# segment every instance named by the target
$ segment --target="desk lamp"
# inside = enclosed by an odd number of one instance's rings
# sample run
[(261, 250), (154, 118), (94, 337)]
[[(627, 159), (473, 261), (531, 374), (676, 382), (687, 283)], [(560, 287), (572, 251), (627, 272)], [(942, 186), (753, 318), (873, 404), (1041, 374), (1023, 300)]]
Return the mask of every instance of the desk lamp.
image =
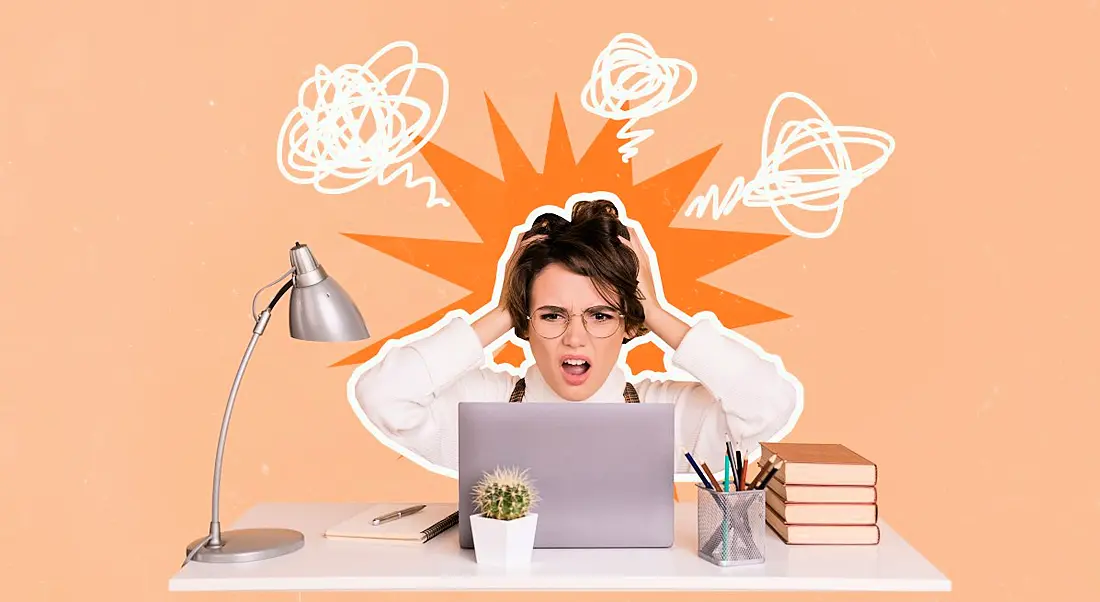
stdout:
[[(211, 520), (208, 535), (194, 541), (188, 546), (186, 563), (191, 560), (213, 563), (236, 563), (269, 559), (296, 551), (304, 546), (304, 534), (294, 530), (278, 528), (258, 528), (221, 531), (219, 516), (220, 485), (224, 447), (233, 406), (242, 377), (259, 337), (263, 334), (275, 305), (290, 289), (289, 329), (292, 339), (329, 342), (363, 340), (370, 336), (359, 310), (343, 288), (327, 274), (306, 245), (296, 242), (290, 251), (291, 269), (278, 279), (257, 291), (252, 303), (252, 313), (255, 323), (250, 340), (233, 382), (221, 426), (214, 467)], [(268, 305), (258, 316), (255, 312), (256, 300), (261, 292), (291, 275), (291, 279), (280, 288)]]

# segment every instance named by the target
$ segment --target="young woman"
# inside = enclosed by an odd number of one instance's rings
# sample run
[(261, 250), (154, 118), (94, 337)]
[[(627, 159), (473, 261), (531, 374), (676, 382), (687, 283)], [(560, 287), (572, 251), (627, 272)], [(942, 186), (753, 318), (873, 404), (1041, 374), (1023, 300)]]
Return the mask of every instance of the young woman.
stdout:
[[(691, 327), (657, 303), (652, 271), (636, 232), (621, 223), (616, 205), (607, 200), (583, 200), (574, 204), (571, 221), (550, 212), (539, 217), (517, 244), (505, 267), (499, 306), (471, 323), (457, 317), (427, 337), (390, 349), (383, 359), (361, 372), (354, 386), (354, 394), (366, 417), (391, 440), (449, 472), (457, 470), (457, 404), (462, 401), (494, 401), (519, 403), (580, 402), (675, 403), (676, 437), (677, 472), (695, 474), (679, 450), (686, 448), (695, 458), (716, 470), (723, 466), (727, 436), (739, 450), (750, 453), (785, 426), (800, 404), (801, 387), (781, 367), (734, 339), (723, 335), (717, 325), (702, 319)], [(651, 331), (674, 351), (671, 363), (699, 380), (646, 380), (631, 384), (619, 362), (624, 342)], [(488, 368), (485, 347), (511, 331), (528, 342), (535, 364), (522, 377)]]

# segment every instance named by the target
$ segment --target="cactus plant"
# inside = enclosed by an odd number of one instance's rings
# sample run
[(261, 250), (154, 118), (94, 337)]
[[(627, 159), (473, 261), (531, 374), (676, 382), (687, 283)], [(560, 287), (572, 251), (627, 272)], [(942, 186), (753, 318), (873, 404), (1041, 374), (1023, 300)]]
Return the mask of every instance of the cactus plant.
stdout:
[(522, 471), (516, 468), (498, 468), (491, 473), (485, 473), (473, 489), (473, 501), (476, 509), (486, 518), (509, 521), (525, 517), (538, 501), (537, 491), (528, 477), (526, 470)]

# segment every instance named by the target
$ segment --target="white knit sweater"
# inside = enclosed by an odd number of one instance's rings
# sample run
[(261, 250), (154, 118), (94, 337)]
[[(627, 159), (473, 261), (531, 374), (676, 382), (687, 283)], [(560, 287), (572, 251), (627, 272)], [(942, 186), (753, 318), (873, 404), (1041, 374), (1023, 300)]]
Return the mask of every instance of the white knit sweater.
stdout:
[[(722, 333), (712, 322), (702, 319), (692, 326), (671, 358), (673, 364), (699, 381), (645, 378), (634, 382), (641, 403), (675, 403), (675, 448), (677, 473), (695, 475), (679, 450), (686, 447), (700, 464), (705, 461), (716, 470), (724, 465), (726, 434), (742, 452), (756, 458), (759, 442), (770, 440), (802, 409), (802, 386), (782, 368), (782, 363)], [(382, 360), (353, 376), (355, 398), (377, 433), (420, 457), (415, 460), (432, 464), (453, 476), (457, 470), (457, 406), (460, 401), (507, 401), (519, 377), (488, 367), (489, 354), (468, 321), (457, 317), (428, 337), (390, 349)], [(543, 380), (536, 366), (526, 372), (525, 403), (564, 402)], [(621, 367), (614, 367), (603, 386), (584, 402), (622, 402), (627, 375)]]

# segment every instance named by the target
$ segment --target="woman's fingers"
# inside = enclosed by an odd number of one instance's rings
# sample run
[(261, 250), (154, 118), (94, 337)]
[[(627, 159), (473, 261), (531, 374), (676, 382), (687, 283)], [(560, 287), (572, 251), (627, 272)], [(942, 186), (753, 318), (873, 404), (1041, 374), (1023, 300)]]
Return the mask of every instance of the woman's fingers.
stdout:
[(636, 236), (632, 231), (632, 238), (628, 240), (624, 237), (618, 236), (622, 243), (632, 250), (636, 255), (640, 265), (645, 261), (645, 258), (636, 242)]
[(645, 253), (640, 243), (640, 236), (635, 228), (629, 228), (631, 235), (631, 246), (638, 257), (640, 263), (641, 263), (648, 269), (649, 265), (648, 261), (648, 257)]
[(529, 245), (542, 240), (546, 238), (546, 234), (537, 234), (525, 239), (521, 239), (517, 247), (517, 251), (527, 247)]
[(520, 239), (515, 246), (510, 257), (509, 263), (515, 261), (525, 248), (530, 245), (546, 238), (546, 234), (537, 234), (525, 239)]

